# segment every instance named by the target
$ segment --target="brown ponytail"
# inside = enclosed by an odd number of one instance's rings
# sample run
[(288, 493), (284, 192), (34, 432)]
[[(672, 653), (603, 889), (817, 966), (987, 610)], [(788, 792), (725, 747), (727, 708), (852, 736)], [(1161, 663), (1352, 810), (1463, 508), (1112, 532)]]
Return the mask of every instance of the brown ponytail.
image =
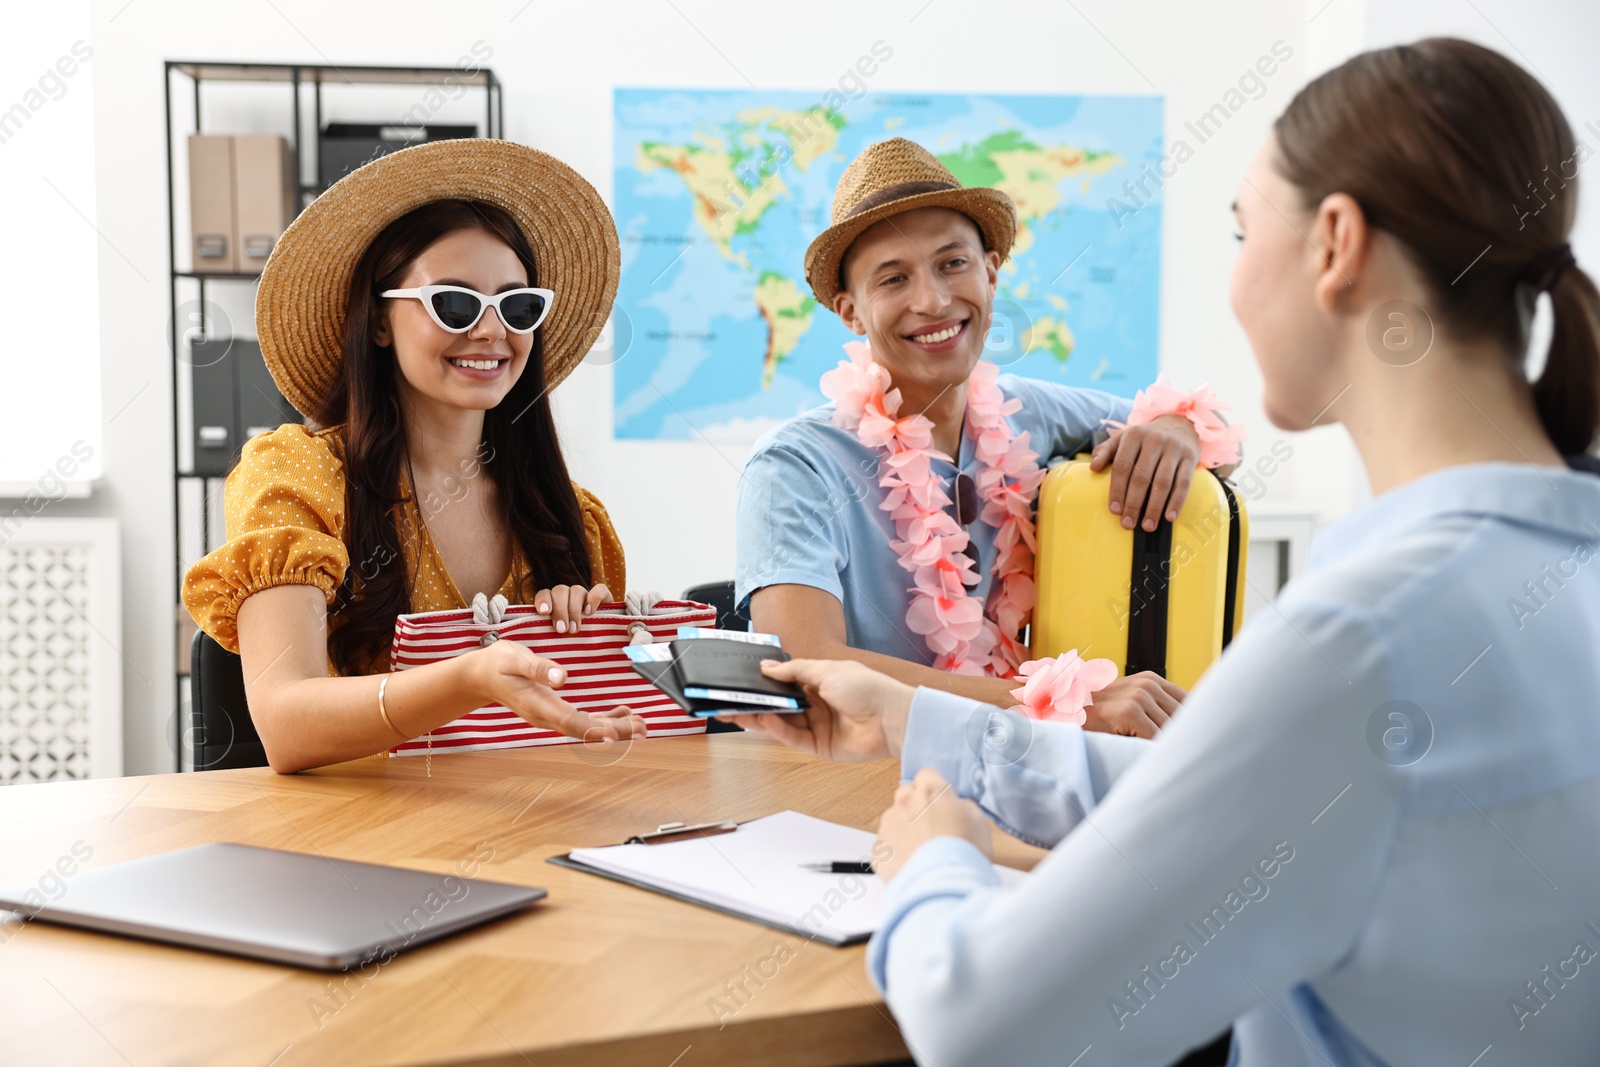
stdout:
[(1568, 456), (1589, 452), (1600, 429), (1600, 361), (1600, 295), (1592, 279), (1573, 263), (1560, 272), (1549, 291), (1552, 302), (1554, 325), (1544, 372), (1532, 388), (1539, 416), (1556, 447)]
[(1556, 102), (1536, 79), (1503, 55), (1461, 39), (1433, 38), (1358, 55), (1305, 86), (1277, 121), (1278, 168), (1313, 209), (1329, 194), (1342, 191), (1359, 202), (1369, 224), (1386, 230), (1406, 246), (1430, 290), (1430, 308), (1440, 329), (1461, 336), (1492, 336), (1521, 365), (1526, 353), (1536, 296), (1549, 290), (1555, 326), (1544, 371), (1531, 389), (1537, 412), (1554, 445), (1566, 455), (1588, 453), (1600, 432), (1600, 295), (1590, 277), (1572, 261), (1568, 240), (1577, 210), (1579, 146)]

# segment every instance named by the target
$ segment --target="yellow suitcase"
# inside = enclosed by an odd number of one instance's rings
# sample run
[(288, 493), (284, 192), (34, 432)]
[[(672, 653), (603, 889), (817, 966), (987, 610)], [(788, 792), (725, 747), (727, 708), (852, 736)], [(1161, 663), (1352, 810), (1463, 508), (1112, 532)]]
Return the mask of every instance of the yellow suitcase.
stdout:
[(1245, 589), (1248, 516), (1242, 501), (1225, 480), (1204, 469), (1198, 469), (1176, 523), (1162, 520), (1155, 532), (1122, 529), (1121, 518), (1107, 508), (1111, 471), (1092, 472), (1086, 455), (1053, 467), (1040, 488), (1037, 516), (1038, 548), (1035, 570), (1037, 601), (1030, 633), (1034, 657), (1055, 656), (1075, 647), (1083, 658), (1111, 658), (1124, 676), (1150, 669), (1189, 690), (1230, 641), (1241, 620)]

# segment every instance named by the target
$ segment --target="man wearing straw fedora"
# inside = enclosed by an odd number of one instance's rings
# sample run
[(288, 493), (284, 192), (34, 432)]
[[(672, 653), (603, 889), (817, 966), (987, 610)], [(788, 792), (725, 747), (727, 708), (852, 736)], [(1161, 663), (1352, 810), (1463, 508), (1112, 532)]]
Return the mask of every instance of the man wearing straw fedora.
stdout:
[[(830, 226), (807, 249), (804, 268), (816, 298), (865, 341), (845, 345), (851, 358), (823, 377), (822, 389), (832, 402), (787, 422), (758, 441), (740, 483), (736, 593), (740, 611), (797, 657), (855, 659), (910, 684), (933, 686), (1006, 707), (1020, 678), (1039, 668), (1019, 641), (1033, 609), (1033, 506), (1048, 457), (1072, 454), (1108, 422), (1121, 427), (1093, 451), (1093, 469), (1113, 468), (1111, 504), (1127, 529), (1177, 517), (1196, 464), (1218, 465), (1235, 458), (1239, 430), (1222, 424), (1208, 390), (1184, 398), (1160, 381), (1133, 402), (1101, 392), (997, 373), (996, 364), (983, 361), (999, 271), (1016, 237), (1016, 208), (1005, 192), (963, 187), (937, 158), (916, 143), (898, 138), (871, 145), (848, 166), (837, 187)], [(1085, 711), (1088, 728), (1150, 737), (1178, 709), (1184, 690), (1149, 672), (1098, 684)]]

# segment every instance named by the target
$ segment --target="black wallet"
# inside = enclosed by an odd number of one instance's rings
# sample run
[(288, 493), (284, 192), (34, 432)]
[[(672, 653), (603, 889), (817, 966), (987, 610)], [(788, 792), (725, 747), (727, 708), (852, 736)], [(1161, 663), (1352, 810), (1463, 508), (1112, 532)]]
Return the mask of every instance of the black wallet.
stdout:
[[(672, 660), (632, 662), (632, 668), (659, 688), (675, 702), (691, 713), (740, 712), (750, 713), (806, 709), (809, 705), (800, 686), (771, 679), (761, 673), (759, 664), (765, 660), (786, 660), (790, 658), (781, 648), (733, 640), (709, 638), (673, 641), (670, 645)], [(741, 693), (793, 699), (799, 709), (774, 708), (770, 704), (745, 702), (736, 697)], [(713, 698), (688, 697), (684, 690), (691, 687), (724, 692), (730, 695)]]
[(680, 640), (670, 642), (678, 680), (683, 689), (698, 688), (744, 692), (795, 699), (805, 706), (805, 698), (799, 686), (769, 678), (761, 672), (760, 663), (766, 660), (786, 661), (790, 658), (781, 648), (726, 639)]

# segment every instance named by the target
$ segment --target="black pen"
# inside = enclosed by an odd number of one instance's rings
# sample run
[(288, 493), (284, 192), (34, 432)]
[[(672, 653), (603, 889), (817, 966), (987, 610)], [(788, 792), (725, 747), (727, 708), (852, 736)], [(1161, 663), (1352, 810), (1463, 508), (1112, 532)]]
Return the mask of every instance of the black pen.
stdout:
[(823, 873), (844, 874), (856, 874), (865, 875), (874, 873), (871, 863), (863, 861), (826, 861), (803, 863), (799, 865), (803, 868)]

